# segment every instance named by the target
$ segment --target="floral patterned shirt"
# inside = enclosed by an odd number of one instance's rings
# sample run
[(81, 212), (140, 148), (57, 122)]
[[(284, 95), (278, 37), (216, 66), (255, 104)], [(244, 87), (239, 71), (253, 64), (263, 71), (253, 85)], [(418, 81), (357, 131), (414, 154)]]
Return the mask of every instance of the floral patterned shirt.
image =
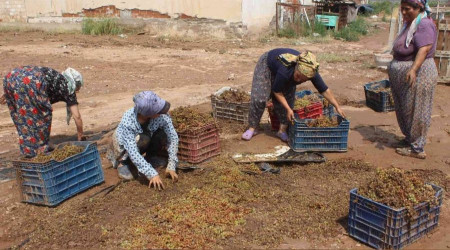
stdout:
[[(133, 163), (137, 167), (138, 171), (145, 175), (149, 179), (158, 175), (158, 172), (154, 169), (150, 163), (148, 163), (140, 153), (135, 139), (139, 134), (145, 132), (137, 119), (137, 114), (134, 108), (132, 108), (125, 112), (120, 123), (117, 128), (116, 135), (119, 146), (125, 150)], [(166, 134), (168, 138), (167, 142), (169, 159), (168, 162), (167, 169), (175, 171), (178, 160), (177, 156), (178, 150), (178, 136), (171, 119), (169, 115), (164, 114), (154, 119), (151, 119), (148, 125), (146, 132), (150, 133), (150, 136), (160, 128), (162, 128)]]

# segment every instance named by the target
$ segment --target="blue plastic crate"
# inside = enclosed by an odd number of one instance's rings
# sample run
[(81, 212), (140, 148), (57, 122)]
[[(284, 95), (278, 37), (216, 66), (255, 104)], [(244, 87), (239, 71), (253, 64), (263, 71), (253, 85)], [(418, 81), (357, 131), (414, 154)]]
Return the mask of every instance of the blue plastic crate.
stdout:
[(295, 115), (294, 124), (289, 126), (289, 146), (296, 152), (347, 152), (348, 136), (350, 122), (344, 118), (338, 115), (336, 115), (339, 125), (336, 127), (328, 127), (324, 128), (320, 127), (308, 127), (307, 123), (313, 120), (311, 119), (299, 119), (297, 115)]
[(70, 157), (61, 162), (53, 160), (45, 163), (37, 163), (26, 161), (14, 161), (17, 172), (17, 179), (22, 192), (22, 201), (24, 202), (49, 206), (54, 206), (71, 197), (87, 189), (104, 181), (104, 177), (100, 157), (97, 148), (96, 143), (88, 142), (69, 142), (58, 145), (60, 147), (69, 144), (85, 147), (83, 152)]
[(436, 192), (435, 196), (438, 200), (438, 204), (434, 206), (430, 206), (428, 202), (420, 204), (415, 207), (416, 215), (408, 220), (406, 208), (398, 209), (394, 209), (380, 203), (371, 200), (358, 194), (356, 188), (350, 191), (350, 203), (348, 221), (348, 225), (349, 235), (362, 242), (372, 247), (379, 249), (391, 248), (398, 249), (412, 243), (425, 235), (437, 227), (439, 219), (440, 209), (442, 202), (442, 188), (431, 184), (433, 188)]
[(381, 80), (383, 81), (373, 82), (365, 84), (364, 88), (366, 100), (366, 105), (374, 110), (378, 112), (387, 112), (394, 111), (395, 109), (392, 93), (389, 91), (376, 92), (377, 89), (382, 88), (390, 88), (391, 84), (390, 84), (389, 80)]

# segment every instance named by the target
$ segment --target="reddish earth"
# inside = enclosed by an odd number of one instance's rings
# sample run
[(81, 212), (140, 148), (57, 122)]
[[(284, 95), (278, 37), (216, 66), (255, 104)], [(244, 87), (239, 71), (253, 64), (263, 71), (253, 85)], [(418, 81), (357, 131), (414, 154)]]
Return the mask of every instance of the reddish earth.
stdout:
[[(4, 32), (0, 34), (0, 75), (6, 75), (12, 68), (22, 65), (40, 65), (62, 70), (69, 66), (80, 70), (85, 78), (86, 85), (78, 96), (86, 133), (89, 140), (96, 140), (101, 148), (108, 142), (110, 133), (125, 111), (131, 107), (133, 94), (142, 90), (153, 90), (171, 102), (174, 107), (182, 105), (197, 105), (203, 111), (210, 111), (209, 95), (223, 86), (234, 86), (250, 91), (253, 69), (259, 56), (266, 51), (278, 47), (292, 47), (302, 50), (308, 49), (326, 58), (321, 63), (321, 74), (340, 101), (347, 104), (343, 106), (352, 124), (349, 139), (349, 149), (347, 153), (325, 154), (328, 159), (352, 158), (364, 161), (374, 166), (385, 167), (394, 166), (406, 169), (436, 169), (446, 175), (450, 175), (450, 112), (447, 108), (450, 104), (450, 87), (441, 85), (437, 86), (430, 129), (426, 149), (428, 157), (424, 160), (402, 157), (395, 153), (395, 144), (401, 135), (394, 113), (377, 113), (364, 106), (363, 84), (369, 82), (388, 78), (386, 73), (373, 68), (373, 53), (383, 50), (386, 45), (388, 33), (386, 24), (381, 24), (381, 29), (357, 42), (351, 43), (334, 40), (328, 43), (292, 45), (292, 41), (276, 39), (268, 44), (250, 40), (181, 40), (177, 38), (162, 40), (148, 35), (121, 37), (95, 37), (72, 34), (52, 34), (40, 32), (28, 32), (22, 33)], [(12, 180), (0, 182), (0, 249), (7, 248), (21, 244), (32, 236), (37, 227), (34, 218), (57, 215), (59, 220), (69, 220), (75, 209), (82, 209), (78, 204), (97, 191), (118, 181), (117, 175), (103, 156), (103, 165), (106, 183), (89, 190), (55, 208), (44, 208), (20, 203), (17, 184)], [(240, 140), (241, 127), (226, 126), (221, 133), (223, 155), (240, 152), (266, 152), (281, 144), (267, 127), (250, 142)], [(18, 157), (17, 135), (6, 106), (0, 106), (0, 171), (10, 167), (9, 161)], [(322, 239), (284, 239), (279, 248), (310, 248), (314, 247), (367, 248), (346, 235), (344, 229), (338, 237)], [(450, 248), (450, 210), (447, 194), (441, 212), (440, 225), (435, 232), (408, 248)], [(117, 206), (113, 214), (98, 213), (98, 224), (111, 220), (110, 226), (117, 227), (116, 239), (123, 237), (121, 217), (124, 212), (133, 215), (146, 211), (139, 205), (129, 204), (116, 194), (111, 201), (104, 199), (107, 206)], [(63, 104), (55, 104), (51, 138), (55, 143), (76, 139), (75, 126), (73, 121), (68, 127), (65, 122), (65, 109)], [(60, 248), (64, 246), (74, 248), (106, 246), (96, 242), (100, 240), (86, 235), (87, 244), (81, 245), (68, 235), (67, 238), (58, 238), (53, 245), (43, 245), (50, 248)], [(150, 192), (142, 185), (134, 182), (134, 194), (143, 197)], [(181, 176), (181, 182), (186, 181), (185, 187), (190, 187), (196, 176)], [(313, 89), (312, 84), (302, 84), (298, 89)], [(314, 185), (306, 187), (305, 193), (314, 193)], [(327, 59), (327, 54), (335, 54), (340, 60)], [(263, 124), (267, 124), (267, 114), (264, 114)], [(231, 74), (236, 75), (228, 81)]]

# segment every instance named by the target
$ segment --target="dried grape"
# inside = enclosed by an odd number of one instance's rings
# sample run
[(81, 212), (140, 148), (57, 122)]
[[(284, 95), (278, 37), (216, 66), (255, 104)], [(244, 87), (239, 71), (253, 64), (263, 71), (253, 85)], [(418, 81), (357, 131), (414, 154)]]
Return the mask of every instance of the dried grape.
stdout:
[(226, 102), (241, 103), (245, 102), (249, 102), (251, 97), (250, 96), (247, 92), (240, 90), (234, 89), (230, 89), (232, 90), (228, 90), (224, 91), (221, 95), (220, 94), (217, 98)]
[(211, 124), (215, 123), (214, 119), (210, 114), (202, 113), (188, 106), (189, 107), (179, 107), (170, 112), (173, 124), (177, 132), (182, 133), (191, 131), (205, 126)]
[(304, 97), (300, 98), (296, 98), (294, 105), (294, 110), (297, 110), (302, 109), (310, 105), (315, 103), (320, 102), (320, 100), (318, 96), (313, 94), (309, 95), (305, 95)]
[(39, 154), (31, 160), (32, 162), (41, 163), (47, 162), (51, 160), (62, 161), (72, 156), (80, 153), (84, 151), (84, 147), (82, 147), (74, 145), (66, 145), (64, 146), (56, 149), (49, 154)]
[(431, 185), (425, 183), (424, 178), (415, 172), (407, 171), (397, 168), (390, 168), (388, 169), (377, 169), (376, 177), (366, 186), (360, 188), (358, 192), (359, 193), (364, 196), (375, 201), (397, 209), (405, 207), (408, 211), (409, 216), (414, 215), (414, 206), (424, 202), (428, 202), (435, 204), (436, 200), (435, 196), (435, 192)]
[(319, 117), (321, 118), (314, 119), (308, 122), (307, 125), (309, 127), (337, 127), (339, 124), (336, 117), (331, 118), (324, 116)]

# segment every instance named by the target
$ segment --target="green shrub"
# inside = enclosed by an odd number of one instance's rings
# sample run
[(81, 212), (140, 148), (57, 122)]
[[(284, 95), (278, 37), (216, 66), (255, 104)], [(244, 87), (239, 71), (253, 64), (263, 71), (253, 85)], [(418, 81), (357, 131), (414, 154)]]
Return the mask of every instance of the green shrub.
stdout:
[(285, 28), (279, 30), (278, 35), (279, 37), (294, 38), (298, 36), (295, 30), (292, 26), (289, 26)]
[(378, 14), (383, 12), (384, 13), (390, 15), (392, 12), (392, 8), (394, 7), (394, 3), (386, 0), (385, 1), (381, 1), (371, 2), (370, 5), (374, 8), (374, 12), (371, 14)]
[(366, 35), (368, 32), (369, 25), (367, 23), (364, 18), (358, 17), (355, 21), (349, 24), (348, 26), (341, 29), (337, 32), (334, 35), (335, 38), (340, 38), (345, 40), (346, 41), (359, 41), (361, 35)]
[(348, 27), (344, 27), (346, 28), (341, 29), (337, 32), (334, 35), (335, 38), (339, 38), (344, 40), (347, 41), (359, 41), (360, 35), (360, 34), (352, 30)]
[(88, 18), (89, 19), (84, 19), (82, 23), (82, 32), (83, 34), (92, 35), (117, 35), (123, 32), (123, 29), (120, 24), (117, 23), (116, 20), (112, 19), (104, 19), (96, 20)]
[[(429, 4), (430, 7), (437, 7), (438, 1), (436, 0), (434, 1), (430, 1)], [(441, 2), (440, 6), (444, 5), (446, 4)]]

